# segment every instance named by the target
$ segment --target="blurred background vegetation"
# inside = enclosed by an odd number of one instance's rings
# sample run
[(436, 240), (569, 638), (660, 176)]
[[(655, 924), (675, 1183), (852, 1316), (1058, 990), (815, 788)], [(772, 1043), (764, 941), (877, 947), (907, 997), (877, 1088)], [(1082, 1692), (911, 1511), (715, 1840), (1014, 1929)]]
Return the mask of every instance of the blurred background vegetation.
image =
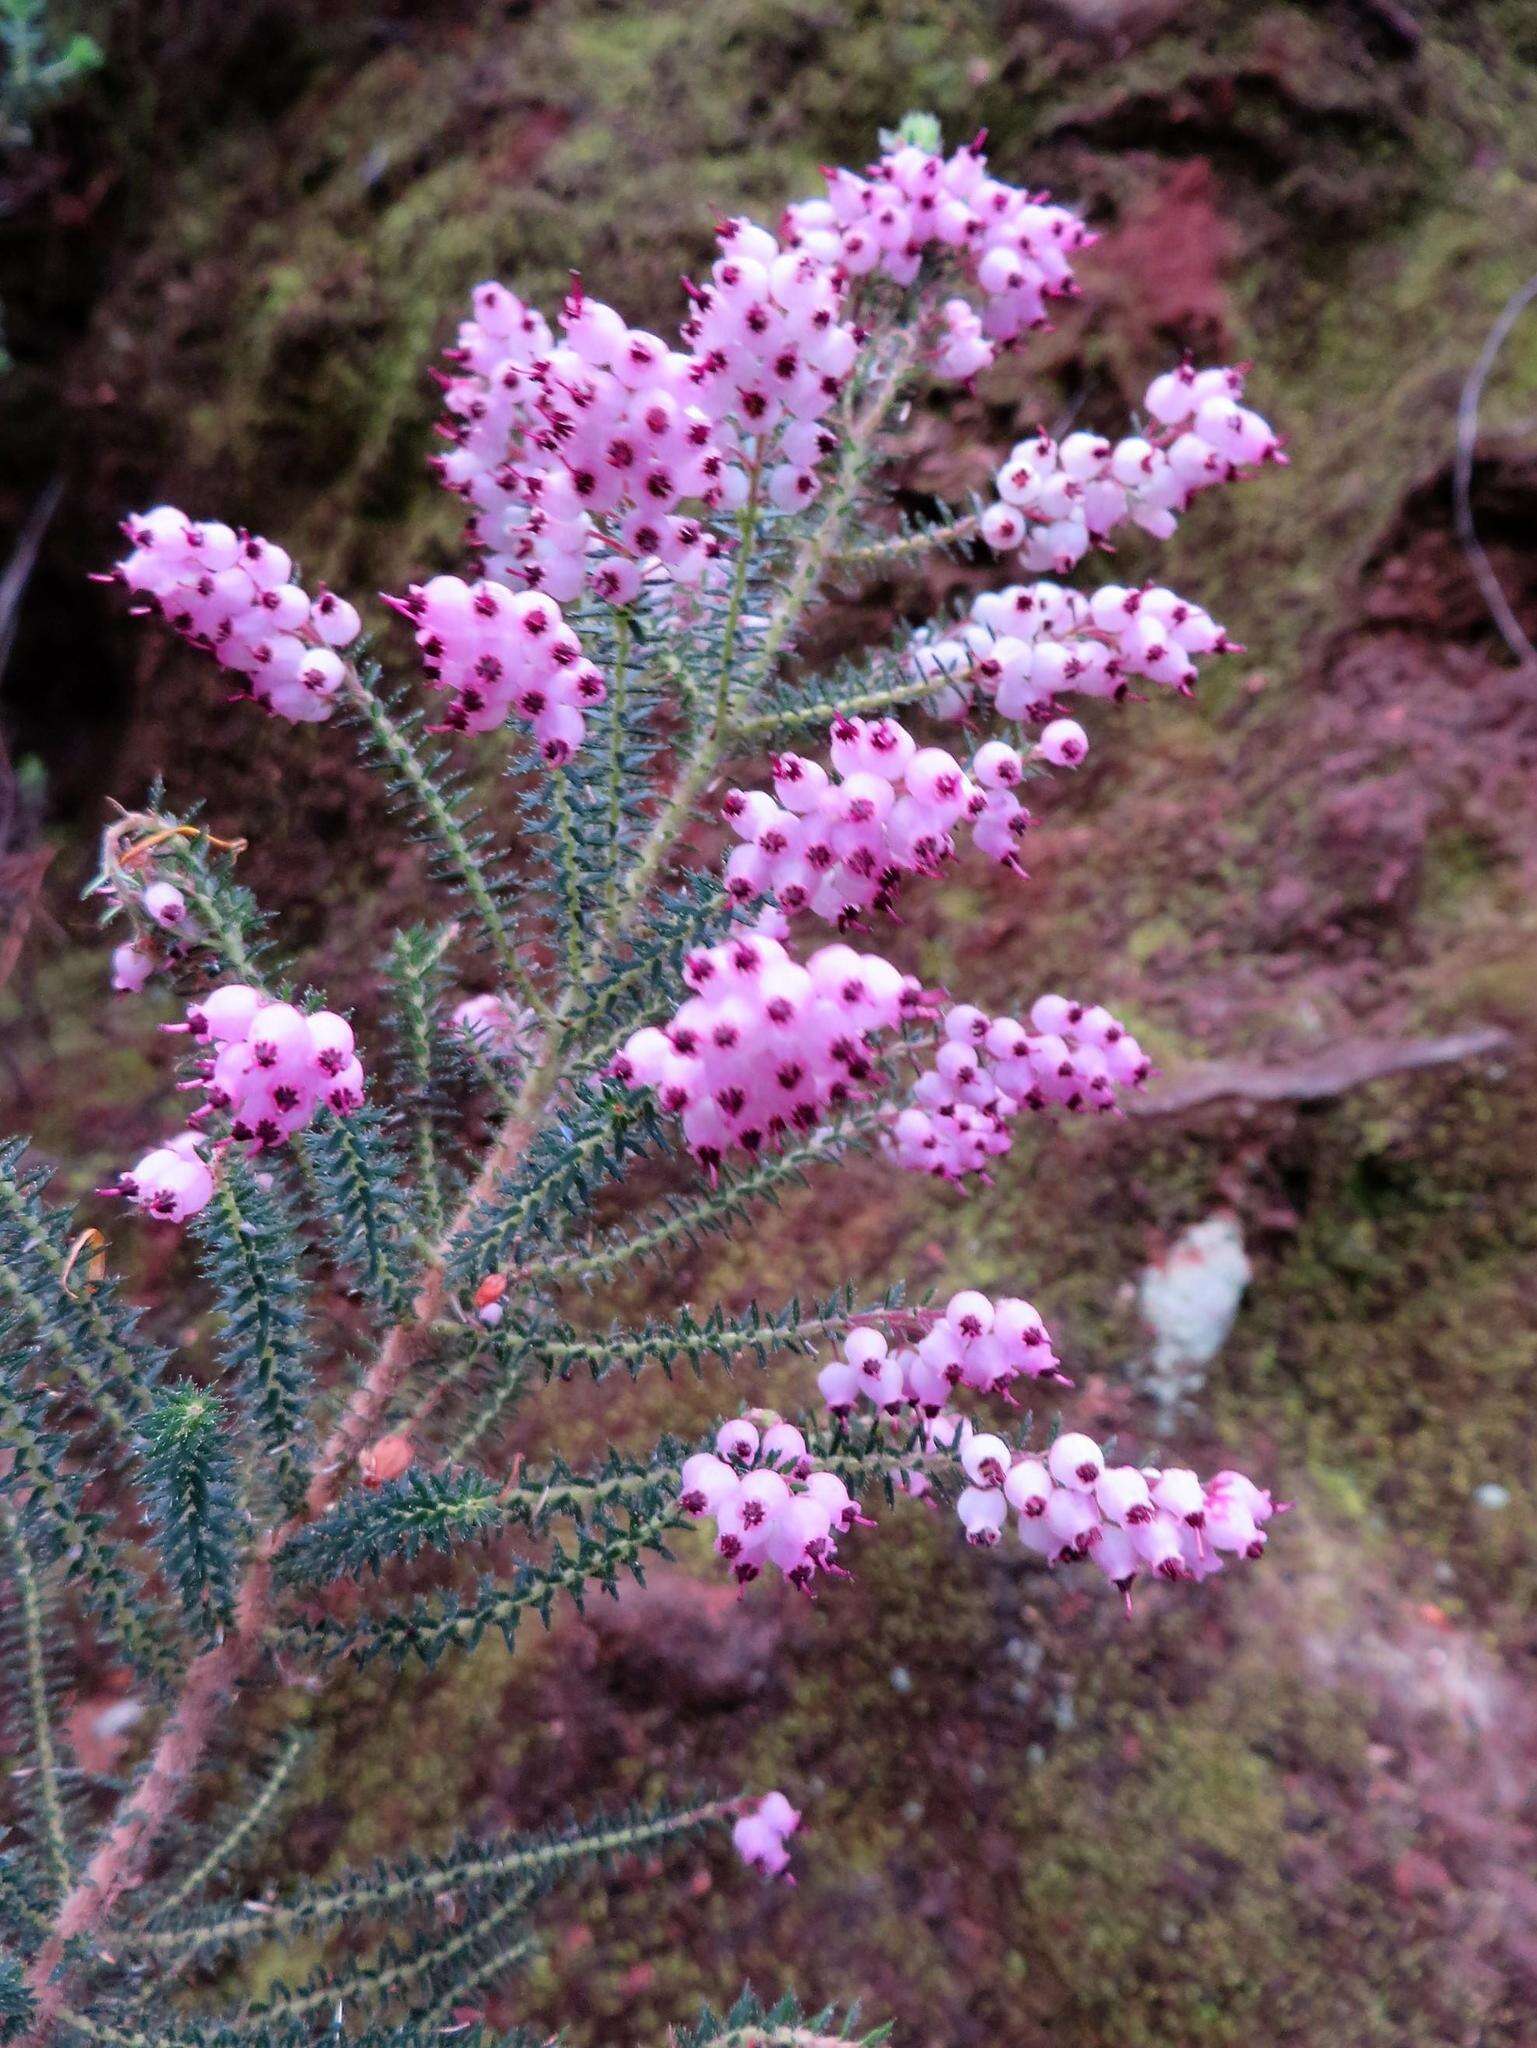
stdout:
[[(1158, 566), (1247, 642), (1195, 707), (1149, 704), (1100, 719), (1093, 765), (1044, 805), (1026, 886), (964, 867), (899, 941), (921, 970), (999, 1008), (1062, 980), (1125, 1013), (1174, 1079), (1162, 1113), (1036, 1138), (973, 1204), (864, 1167), (773, 1214), (751, 1244), (669, 1276), (701, 1301), (902, 1276), (1028, 1292), (1049, 1317), (1098, 1423), (1153, 1454), (1165, 1431), (1298, 1501), (1262, 1571), (1120, 1611), (1005, 1554), (975, 1559), (916, 1511), (860, 1544), (859, 1581), (801, 1612), (765, 1593), (738, 1605), (693, 1558), (617, 1609), (419, 1680), (370, 1679), (327, 1707), (281, 1862), (309, 1872), (388, 1844), (706, 1780), (788, 1787), (809, 1810), (800, 1888), (766, 1891), (722, 1862), (569, 1911), (514, 2016), (595, 2040), (646, 2037), (747, 1978), (896, 2014), (903, 2042), (1100, 2048), (1529, 2043), (1537, 1970), (1537, 1557), (1532, 1396), (1537, 1381), (1536, 684), (1495, 636), (1455, 535), (1449, 483), (1458, 394), (1495, 315), (1537, 262), (1537, 17), (1524, 0), (702, 0), (383, 1), (129, 0), (48, 9), (25, 92), (14, 54), (0, 100), (0, 293), (11, 363), (0, 383), (0, 643), (8, 769), (0, 793), (0, 1088), (78, 1193), (164, 1124), (170, 1079), (143, 1005), (108, 1004), (102, 950), (74, 899), (109, 792), (136, 799), (153, 773), (252, 841), (246, 877), (285, 918), (313, 978), (365, 1013), (381, 943), (422, 896), (337, 737), (229, 714), (207, 669), (89, 587), (124, 509), (168, 498), (270, 532), (353, 595), (456, 561), (456, 511), (426, 476), (435, 395), (424, 370), (481, 276), (552, 302), (572, 267), (644, 325), (666, 327), (720, 211), (774, 212), (825, 161), (862, 161), (882, 124), (921, 104), (958, 140), (985, 125), (998, 166), (1086, 207), (1101, 231), (1082, 310), (982, 389), (917, 411), (892, 470), (911, 507), (973, 487), (1037, 418), (1113, 423), (1171, 353), (1254, 358), (1253, 401), (1292, 436), (1293, 467), (1198, 507)], [(1537, 621), (1537, 315), (1508, 342), (1487, 392), (1472, 495), (1484, 541), (1520, 617)], [(1138, 1290), (1213, 1215), (1236, 1219), (1253, 1272), (1236, 1324), (1213, 1360), (1155, 1363)], [(567, 1393), (563, 1448), (713, 1413), (722, 1390), (617, 1387)], [(961, 595), (970, 572), (949, 565), (830, 602), (822, 642), (845, 646)], [(82, 1656), (76, 1742), (87, 1769), (119, 1760), (123, 1676)], [(1481, 1027), (1492, 1051), (1416, 1074), (1359, 1080), (1423, 1039)], [(119, 1228), (148, 1296), (167, 1253)]]

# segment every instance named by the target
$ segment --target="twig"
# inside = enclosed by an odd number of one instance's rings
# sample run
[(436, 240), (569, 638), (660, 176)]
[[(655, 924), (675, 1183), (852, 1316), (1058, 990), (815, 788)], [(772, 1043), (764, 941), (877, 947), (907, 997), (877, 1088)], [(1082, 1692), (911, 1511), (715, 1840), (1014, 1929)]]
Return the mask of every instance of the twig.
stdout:
[(13, 643), (20, 605), (42, 543), (63, 494), (64, 480), (61, 474), (55, 474), (31, 508), (0, 579), (0, 678), (4, 675)]
[(1253, 1102), (1312, 1101), (1331, 1099), (1355, 1087), (1395, 1074), (1474, 1059), (1506, 1050), (1511, 1034), (1495, 1026), (1443, 1037), (1395, 1041), (1362, 1039), (1341, 1041), (1309, 1059), (1286, 1065), (1265, 1065), (1241, 1059), (1211, 1061), (1194, 1065), (1143, 1095), (1128, 1098), (1125, 1105), (1132, 1114), (1146, 1116), (1170, 1114), (1229, 1097)]
[(1459, 406), (1453, 485), (1455, 530), (1493, 620), (1521, 668), (1537, 673), (1537, 649), (1517, 618), (1477, 535), (1472, 509), (1471, 488), (1476, 449), (1479, 409), (1484, 389), (1502, 347), (1523, 311), (1537, 299), (1537, 277), (1535, 273), (1512, 295), (1497, 318), (1464, 385)]

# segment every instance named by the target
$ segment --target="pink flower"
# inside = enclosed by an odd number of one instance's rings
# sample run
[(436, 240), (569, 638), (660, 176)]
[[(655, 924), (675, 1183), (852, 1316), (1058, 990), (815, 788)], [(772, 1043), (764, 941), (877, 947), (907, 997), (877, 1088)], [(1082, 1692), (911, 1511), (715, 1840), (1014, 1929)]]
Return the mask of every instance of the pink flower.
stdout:
[(116, 946), (111, 956), (112, 988), (119, 992), (135, 993), (142, 989), (157, 967), (155, 956), (136, 940)]
[(786, 752), (774, 758), (774, 793), (736, 788), (728, 791), (721, 812), (740, 842), (724, 867), (727, 894), (744, 907), (767, 896), (788, 916), (807, 911), (845, 928), (870, 914), (893, 911), (904, 875), (937, 873), (957, 853), (956, 833), (966, 825), (979, 852), (1018, 869), (1017, 851), (1030, 817), (1013, 792), (1024, 774), (1022, 755), (1000, 740), (980, 748), (970, 772), (941, 748), (920, 749), (897, 719), (838, 718), (830, 729), (831, 771), (812, 759)]
[(186, 901), (181, 891), (167, 882), (155, 882), (145, 889), (141, 901), (144, 912), (158, 925), (167, 930), (176, 931), (185, 923), (187, 912)]
[(1061, 576), (1128, 519), (1159, 539), (1170, 537), (1193, 496), (1268, 461), (1285, 463), (1280, 439), (1262, 418), (1237, 403), (1245, 382), (1240, 369), (1196, 370), (1188, 364), (1153, 381), (1144, 400), (1151, 420), (1146, 434), (1133, 433), (1114, 443), (1092, 434), (1075, 431), (1060, 442), (1043, 432), (1017, 444), (995, 478), (1000, 501), (983, 515), (982, 532), (995, 549), (1018, 552), (1027, 570)]
[[(192, 1118), (195, 1123), (217, 1114), (228, 1118), (229, 1138), (256, 1156), (306, 1128), (323, 1106), (342, 1116), (362, 1106), (366, 1082), (347, 1020), (328, 1010), (303, 1013), (287, 1003), (272, 1002), (246, 984), (226, 984), (187, 1006), (185, 1024), (167, 1027), (206, 1042), (195, 1080), (183, 1086), (204, 1091), (205, 1102)], [(120, 1179), (116, 1189), (150, 1213), (176, 1222), (206, 1205), (213, 1188), (211, 1173), (197, 1152), (203, 1135), (189, 1131), (148, 1156)]]
[(945, 1013), (942, 1044), (913, 1087), (910, 1103), (893, 1115), (886, 1138), (889, 1151), (904, 1168), (955, 1181), (985, 1171), (989, 1161), (1012, 1147), (1010, 1126), (1021, 1110), (1082, 1112), (1113, 1109), (1120, 1088), (1141, 1086), (1152, 1068), (1137, 1042), (1107, 1010), (1052, 995), (1036, 1001), (1027, 1027), (1011, 1018), (990, 1018), (970, 1005), (957, 1005)]
[(652, 1090), (661, 1109), (681, 1116), (685, 1138), (701, 1163), (713, 1169), (734, 1149), (752, 1154), (813, 1130), (829, 1110), (858, 1100), (874, 1077), (872, 1054), (878, 1038), (920, 1007), (920, 987), (883, 958), (841, 945), (823, 946), (801, 966), (775, 938), (743, 933), (688, 956), (683, 977), (693, 991), (663, 1030), (650, 1026), (630, 1035), (611, 1069), (630, 1088)]
[(145, 1215), (159, 1221), (180, 1222), (202, 1210), (212, 1198), (214, 1183), (211, 1171), (196, 1149), (197, 1139), (188, 1132), (145, 1154), (131, 1170), (122, 1174), (115, 1188), (105, 1191), (128, 1197)]
[(173, 630), (210, 653), (240, 680), (239, 692), (289, 720), (314, 723), (329, 717), (348, 670), (334, 650), (352, 644), (362, 625), (352, 606), (324, 591), (315, 600), (290, 580), (292, 565), (286, 552), (260, 537), (214, 522), (196, 523), (175, 507), (163, 506), (123, 522), (131, 549), (112, 572), (131, 592), (153, 603)]
[(786, 1873), (789, 1864), (788, 1839), (799, 1826), (801, 1817), (781, 1792), (772, 1791), (737, 1818), (733, 1828), (733, 1844), (745, 1863), (769, 1877)]
[(433, 686), (448, 693), (451, 701), (443, 716), (444, 727), (459, 732), (485, 732), (502, 725), (514, 712), (531, 727), (544, 758), (554, 766), (569, 760), (582, 743), (586, 728), (584, 713), (604, 703), (606, 692), (600, 673), (583, 655), (581, 643), (551, 593), (485, 580), (470, 583), (442, 574), (389, 601), (411, 624)]

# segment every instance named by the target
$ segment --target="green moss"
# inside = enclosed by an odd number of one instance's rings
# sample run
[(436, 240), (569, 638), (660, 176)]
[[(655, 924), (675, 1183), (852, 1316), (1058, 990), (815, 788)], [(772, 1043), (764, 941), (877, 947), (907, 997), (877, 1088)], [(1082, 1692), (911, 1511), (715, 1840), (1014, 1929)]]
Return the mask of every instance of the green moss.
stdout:
[[(1537, 1180), (1524, 1134), (1533, 1075), (1520, 1066), (1507, 1078), (1424, 1084), (1389, 1095), (1389, 1111), (1374, 1123), (1367, 1100), (1341, 1107), (1307, 1137), (1308, 1207), (1296, 1247), (1256, 1296), (1243, 1353), (1223, 1399), (1228, 1414), (1261, 1412), (1320, 1471), (1345, 1473), (1374, 1514), (1451, 1565), (1461, 1596), (1486, 1612), (1494, 1602), (1520, 1610), (1532, 1599), (1537, 1556), (1522, 1531), (1537, 1478), (1530, 1442), (1529, 1405), (1537, 1343), (1532, 1253), (1537, 1244)], [(1490, 1481), (1507, 1489), (1513, 1502), (1507, 1514), (1479, 1508), (1478, 1489)]]

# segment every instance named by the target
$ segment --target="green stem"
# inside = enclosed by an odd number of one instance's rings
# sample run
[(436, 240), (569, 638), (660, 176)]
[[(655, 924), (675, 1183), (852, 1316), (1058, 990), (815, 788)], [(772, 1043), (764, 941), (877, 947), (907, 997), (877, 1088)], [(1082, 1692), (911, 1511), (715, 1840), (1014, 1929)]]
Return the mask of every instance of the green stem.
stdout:
[(214, 1202), (224, 1224), (224, 1247), (241, 1265), (245, 1301), (237, 1313), (242, 1324), (241, 1343), (250, 1349), (242, 1377), (249, 1383), (241, 1390), (259, 1435), (285, 1512), (293, 1510), (302, 1499), (309, 1475), (300, 1449), (306, 1442), (303, 1393), (293, 1392), (283, 1384), (287, 1366), (280, 1341), (281, 1313), (274, 1287), (275, 1276), (255, 1239), (253, 1229), (240, 1203), (232, 1172), (224, 1171), (216, 1176)]
[(318, 1889), (295, 1906), (275, 1905), (258, 1916), (245, 1911), (175, 1930), (123, 1930), (115, 1941), (127, 1951), (166, 1953), (218, 1944), (268, 1940), (295, 1931), (333, 1925), (352, 1916), (383, 1917), (430, 1894), (459, 1890), (518, 1877), (542, 1883), (553, 1872), (577, 1863), (640, 1852), (730, 1814), (727, 1802), (707, 1802), (697, 1807), (623, 1821), (552, 1841), (523, 1842), (444, 1862), (429, 1869)]
[(839, 567), (881, 566), (935, 549), (956, 545), (975, 537), (980, 531), (980, 517), (968, 513), (944, 525), (894, 537), (841, 552), (837, 559)]
[(58, 1760), (53, 1741), (43, 1648), (44, 1621), (41, 1597), (30, 1554), (19, 1521), (9, 1509), (0, 1509), (0, 1522), (10, 1550), (19, 1603), (28, 1719), (34, 1754), (39, 1806), (47, 1851), (60, 1892), (68, 1892), (73, 1875), (59, 1782)]
[(565, 906), (564, 950), (569, 983), (573, 987), (583, 980), (585, 915), (580, 883), (580, 865), (567, 771), (558, 765), (551, 771), (550, 781), (557, 833), (562, 857), (556, 862)]
[(718, 742), (724, 731), (730, 701), (736, 641), (747, 591), (754, 550), (761, 499), (763, 454), (761, 444), (751, 468), (748, 496), (742, 514), (735, 574), (723, 630), (721, 657), (714, 713), (713, 736)]
[(942, 686), (942, 681), (931, 677), (913, 678), (839, 699), (806, 702), (738, 720), (734, 728), (734, 738), (739, 741), (769, 739), (789, 727), (829, 725), (836, 717), (878, 713), (931, 698)]
[(731, 1215), (746, 1201), (771, 1198), (780, 1186), (798, 1180), (805, 1166), (838, 1159), (845, 1140), (853, 1140), (875, 1127), (880, 1111), (871, 1107), (818, 1130), (804, 1142), (760, 1159), (752, 1168), (677, 1209), (630, 1237), (607, 1245), (554, 1254), (540, 1263), (537, 1276), (541, 1283), (563, 1284), (610, 1278), (630, 1264), (655, 1254), (680, 1241), (688, 1242), (716, 1219)]
[(847, 424), (839, 469), (822, 518), (799, 552), (779, 603), (775, 606), (753, 667), (737, 697), (734, 709), (738, 711), (757, 685), (771, 675), (825, 571), (837, 554), (843, 527), (857, 500), (871, 447), (901, 390), (917, 349), (917, 335), (911, 328), (900, 335), (889, 361), (876, 376), (874, 392), (865, 407)]
[[(459, 1434), (446, 1454), (450, 1463), (464, 1462), (493, 1430), (526, 1389), (530, 1376), (528, 1367), (532, 1360), (532, 1351), (505, 1367), (473, 1413), (462, 1425)], [(480, 1354), (471, 1352), (460, 1371), (452, 1376), (456, 1384), (467, 1377), (469, 1367)]]
[(607, 822), (613, 857), (608, 874), (605, 893), (608, 913), (612, 916), (616, 904), (623, 811), (624, 757), (624, 718), (627, 696), (630, 626), (627, 614), (620, 612), (616, 618), (613, 672), (608, 685), (609, 739)]
[(459, 820), (409, 738), (378, 697), (354, 671), (349, 671), (349, 698), (365, 724), (381, 757), (394, 769), (411, 794), (480, 919), (501, 968), (524, 1001), (542, 1018), (549, 1018), (551, 1008), (521, 958), (511, 930)]
[(156, 1918), (170, 1918), (191, 1901), (208, 1881), (231, 1864), (244, 1844), (264, 1823), (283, 1794), (308, 1746), (308, 1731), (302, 1726), (290, 1730), (274, 1765), (263, 1782), (210, 1849), (155, 1909)]
[(869, 403), (847, 427), (839, 473), (822, 519), (801, 548), (745, 679), (734, 683), (735, 652), (756, 534), (758, 496), (750, 490), (731, 604), (728, 614), (714, 721), (685, 760), (673, 788), (617, 895), (614, 915), (603, 937), (606, 945), (623, 936), (636, 907), (663, 864), (684, 821), (729, 750), (738, 717), (757, 686), (772, 673), (823, 573), (836, 552), (837, 540), (856, 499), (869, 448), (898, 395), (918, 344), (915, 333), (903, 333)]

